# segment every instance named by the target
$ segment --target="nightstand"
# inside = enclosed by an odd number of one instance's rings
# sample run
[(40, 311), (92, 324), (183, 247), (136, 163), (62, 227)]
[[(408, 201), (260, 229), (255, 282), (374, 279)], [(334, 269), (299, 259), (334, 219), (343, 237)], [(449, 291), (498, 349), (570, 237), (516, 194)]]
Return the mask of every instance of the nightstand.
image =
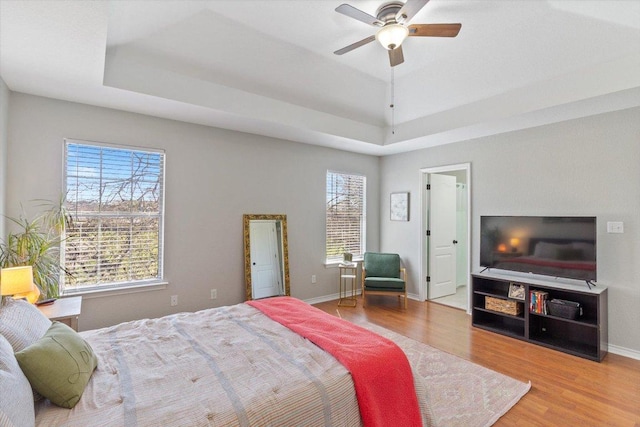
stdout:
[(52, 321), (58, 321), (67, 325), (76, 331), (78, 330), (78, 318), (81, 313), (82, 299), (81, 295), (74, 297), (70, 297), (57, 299), (54, 303), (47, 305), (42, 305), (37, 307), (44, 315)]

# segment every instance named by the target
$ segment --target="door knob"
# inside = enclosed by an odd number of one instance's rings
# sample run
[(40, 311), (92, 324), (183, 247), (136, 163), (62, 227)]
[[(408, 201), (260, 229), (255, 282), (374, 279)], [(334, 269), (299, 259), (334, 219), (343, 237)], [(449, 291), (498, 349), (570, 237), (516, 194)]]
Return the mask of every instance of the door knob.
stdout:
[(459, 242), (457, 240), (453, 240), (453, 244), (457, 244)]

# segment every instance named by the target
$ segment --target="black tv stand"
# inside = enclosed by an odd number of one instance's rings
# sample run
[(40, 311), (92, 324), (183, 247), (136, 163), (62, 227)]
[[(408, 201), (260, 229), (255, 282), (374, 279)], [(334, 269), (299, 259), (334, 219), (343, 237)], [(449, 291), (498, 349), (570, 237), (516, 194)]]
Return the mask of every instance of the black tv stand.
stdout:
[(586, 280), (586, 283), (589, 289), (591, 289), (591, 286), (596, 286), (596, 282), (595, 284), (594, 282), (590, 280)]
[[(587, 289), (581, 284), (561, 283), (523, 276), (486, 272), (472, 274), (472, 325), (476, 327), (595, 361), (601, 361), (608, 351), (607, 300), (607, 288), (603, 286)], [(531, 293), (546, 294), (547, 300), (558, 299), (578, 302), (584, 313), (575, 319), (566, 318), (547, 314), (544, 310), (535, 311), (531, 303)], [(509, 298), (510, 289), (524, 288), (524, 299)]]

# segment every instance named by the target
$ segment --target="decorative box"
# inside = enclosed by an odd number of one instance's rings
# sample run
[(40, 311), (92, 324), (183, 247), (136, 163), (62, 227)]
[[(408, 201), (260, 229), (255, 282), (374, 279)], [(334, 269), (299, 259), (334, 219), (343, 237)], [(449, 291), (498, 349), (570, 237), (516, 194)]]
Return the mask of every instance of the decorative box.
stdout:
[(521, 314), (523, 309), (523, 304), (513, 300), (508, 300), (486, 296), (485, 299), (485, 308), (489, 310), (503, 313), (516, 316)]
[(553, 299), (547, 302), (547, 308), (548, 314), (553, 316), (570, 319), (574, 320), (575, 319), (582, 315), (582, 309), (579, 303), (576, 302), (558, 299)]

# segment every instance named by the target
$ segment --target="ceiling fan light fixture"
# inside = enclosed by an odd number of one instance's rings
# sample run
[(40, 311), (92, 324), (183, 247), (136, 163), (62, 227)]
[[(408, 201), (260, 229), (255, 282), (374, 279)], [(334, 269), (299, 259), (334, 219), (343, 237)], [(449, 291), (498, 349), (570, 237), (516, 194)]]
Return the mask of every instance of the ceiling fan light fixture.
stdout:
[(401, 46), (402, 42), (408, 37), (409, 33), (409, 29), (403, 25), (395, 23), (396, 24), (388, 24), (381, 28), (376, 34), (376, 38), (385, 49), (391, 50)]

